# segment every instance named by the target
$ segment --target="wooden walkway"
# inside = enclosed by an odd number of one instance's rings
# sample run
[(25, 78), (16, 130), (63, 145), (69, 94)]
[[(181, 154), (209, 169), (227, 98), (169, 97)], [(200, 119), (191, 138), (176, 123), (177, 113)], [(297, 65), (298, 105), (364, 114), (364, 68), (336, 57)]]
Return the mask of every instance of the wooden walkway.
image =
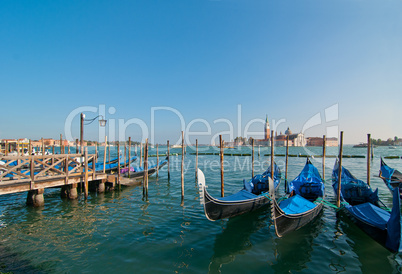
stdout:
[(96, 155), (89, 155), (85, 152), (84, 154), (67, 154), (20, 156), (0, 156), (0, 195), (20, 192), (37, 190), (54, 187), (60, 187), (68, 185), (72, 185), (83, 182), (85, 189), (85, 194), (87, 197), (88, 189), (88, 182), (93, 181), (106, 180), (108, 175), (102, 172), (95, 172), (91, 165), (89, 167), (87, 162), (96, 161)]

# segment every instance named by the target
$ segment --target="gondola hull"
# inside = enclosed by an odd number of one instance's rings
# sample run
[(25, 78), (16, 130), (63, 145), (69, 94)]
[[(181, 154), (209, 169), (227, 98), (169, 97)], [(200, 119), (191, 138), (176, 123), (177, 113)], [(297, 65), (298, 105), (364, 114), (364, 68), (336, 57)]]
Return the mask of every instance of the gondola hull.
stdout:
[[(208, 220), (213, 221), (221, 219), (225, 219), (233, 217), (254, 211), (264, 206), (269, 205), (270, 198), (267, 192), (257, 195), (245, 189), (245, 188), (232, 195), (220, 198), (214, 198), (208, 193), (206, 184), (205, 183), (205, 177), (202, 171), (198, 169), (198, 182), (200, 194), (200, 202), (204, 208), (204, 212)], [(274, 185), (271, 178), (267, 178), (270, 185)], [(277, 177), (279, 181), (278, 180), (275, 184), (277, 188), (279, 185), (280, 177)]]
[[(130, 174), (130, 179), (142, 179), (144, 175), (145, 171), (143, 170), (141, 171), (134, 172), (130, 171), (130, 173), (124, 173), (123, 177), (128, 177), (128, 174)], [(156, 171), (160, 169), (167, 164), (167, 159), (163, 161), (157, 166), (155, 166), (149, 169), (148, 170), (148, 177), (155, 173)]]
[(319, 204), (314, 208), (308, 211), (298, 214), (286, 214), (279, 206), (276, 200), (272, 200), (271, 208), (272, 212), (272, 218), (274, 222), (275, 226), (276, 236), (281, 237), (290, 232), (297, 230), (301, 228), (313, 220), (319, 215), (323, 208), (323, 204)]
[(240, 215), (251, 212), (269, 204), (269, 200), (266, 196), (262, 195), (256, 196), (255, 194), (255, 198), (238, 201), (226, 201), (217, 199), (212, 197), (207, 191), (204, 186), (203, 194), (204, 192), (204, 211), (207, 218), (212, 221), (234, 217)]
[[(364, 182), (354, 177), (346, 168), (342, 167), (341, 196), (341, 200), (343, 205), (342, 210), (347, 216), (353, 222), (367, 234), (390, 251), (395, 252), (402, 252), (402, 226), (400, 210), (400, 195), (398, 187), (393, 190), (393, 206), (391, 212), (379, 206), (381, 204), (385, 207), (378, 197), (377, 190), (373, 192), (371, 188)], [(333, 172), (333, 187), (336, 193), (338, 187), (337, 183), (339, 168), (339, 163), (336, 161)], [(355, 191), (358, 187), (360, 191)]]
[(289, 182), (289, 188), (291, 191), (282, 202), (278, 203), (276, 200), (274, 192), (270, 192), (271, 198), (271, 216), (274, 223), (276, 235), (281, 237), (293, 231), (300, 229), (318, 216), (323, 208), (323, 203), (313, 202), (324, 196), (325, 189), (323, 181), (317, 169), (312, 164), (308, 158), (305, 166), (301, 172), (293, 181)]

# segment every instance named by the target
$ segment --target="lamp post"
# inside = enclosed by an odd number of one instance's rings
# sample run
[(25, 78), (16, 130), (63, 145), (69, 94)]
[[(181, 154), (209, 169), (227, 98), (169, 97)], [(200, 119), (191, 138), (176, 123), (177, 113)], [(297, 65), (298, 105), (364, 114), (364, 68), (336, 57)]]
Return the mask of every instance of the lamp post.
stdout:
[(85, 125), (89, 125), (90, 124), (94, 121), (100, 117), (99, 121), (99, 125), (102, 127), (105, 127), (107, 122), (108, 121), (104, 119), (102, 115), (99, 115), (94, 118), (90, 119), (85, 119), (85, 114), (83, 113), (81, 113), (80, 126), (80, 152), (83, 153), (84, 131), (84, 121), (87, 122)]

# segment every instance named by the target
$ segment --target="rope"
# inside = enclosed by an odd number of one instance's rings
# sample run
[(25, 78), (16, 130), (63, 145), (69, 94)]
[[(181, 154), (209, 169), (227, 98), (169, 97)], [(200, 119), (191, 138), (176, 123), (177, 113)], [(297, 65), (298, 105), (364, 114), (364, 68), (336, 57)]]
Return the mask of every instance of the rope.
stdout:
[(263, 196), (269, 199), (269, 201), (273, 201), (272, 200), (268, 192), (264, 193), (262, 193), (261, 196)]
[(347, 203), (343, 202), (342, 202), (340, 207), (338, 207), (338, 206), (327, 201), (320, 197), (318, 197), (315, 202), (324, 204), (328, 206), (337, 210), (338, 211), (342, 209)]

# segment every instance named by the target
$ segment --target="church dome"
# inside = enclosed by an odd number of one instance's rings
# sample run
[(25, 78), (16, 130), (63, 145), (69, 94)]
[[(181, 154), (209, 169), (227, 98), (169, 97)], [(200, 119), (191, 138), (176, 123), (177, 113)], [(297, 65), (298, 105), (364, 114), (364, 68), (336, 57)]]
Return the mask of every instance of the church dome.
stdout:
[(292, 133), (290, 129), (289, 130), (289, 126), (285, 132), (285, 135), (291, 135)]

